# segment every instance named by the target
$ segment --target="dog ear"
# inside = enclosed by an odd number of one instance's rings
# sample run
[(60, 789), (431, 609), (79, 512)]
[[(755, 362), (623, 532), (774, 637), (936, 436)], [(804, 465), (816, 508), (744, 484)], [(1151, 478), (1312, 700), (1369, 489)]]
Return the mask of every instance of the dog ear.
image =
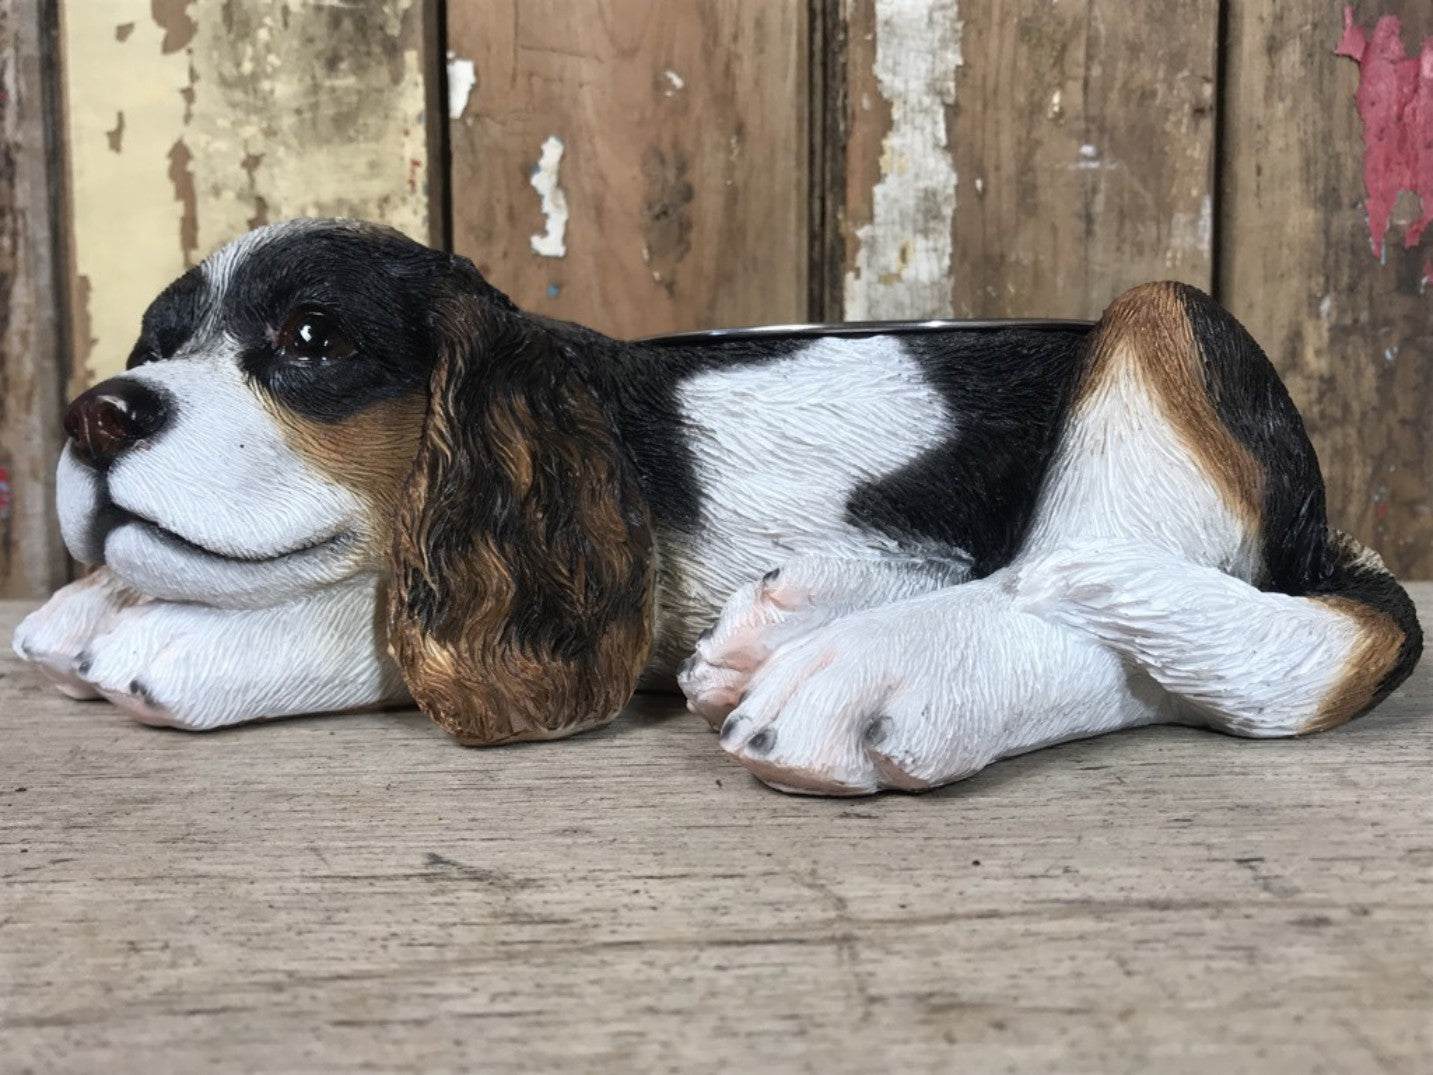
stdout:
[(389, 607), (389, 644), (416, 702), (433, 720), (466, 744), (560, 737), (611, 721), (628, 701), (652, 648), (653, 554), (649, 513), (631, 465), (571, 352), (555, 334), (519, 312), (464, 261), (455, 258), (454, 284), (439, 295), (433, 313), (437, 359), (419, 448), (398, 508), (392, 552), (393, 584)]

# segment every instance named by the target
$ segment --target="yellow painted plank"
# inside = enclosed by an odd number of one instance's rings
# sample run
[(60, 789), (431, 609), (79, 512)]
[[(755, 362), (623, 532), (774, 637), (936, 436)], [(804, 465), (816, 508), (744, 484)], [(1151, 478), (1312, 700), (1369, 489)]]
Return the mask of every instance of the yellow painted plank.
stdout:
[(162, 286), (223, 242), (262, 222), (304, 215), (354, 216), (383, 221), (421, 240), (429, 237), (424, 41), (428, 7), (420, 0), (385, 0), (345, 5), (292, 0), (235, 0), (222, 4), (181, 0), (101, 0), (65, 5), (63, 31), (73, 217), (75, 381), (91, 380), (120, 370), (136, 334), (139, 314)]

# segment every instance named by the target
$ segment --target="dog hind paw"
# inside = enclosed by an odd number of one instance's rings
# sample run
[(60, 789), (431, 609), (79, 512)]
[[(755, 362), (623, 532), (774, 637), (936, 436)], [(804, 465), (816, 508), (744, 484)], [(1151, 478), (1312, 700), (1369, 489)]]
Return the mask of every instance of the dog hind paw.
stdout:
[(737, 590), (727, 601), (717, 621), (698, 640), (695, 651), (678, 669), (678, 683), (688, 699), (688, 708), (716, 728), (740, 702), (757, 670), (782, 646), (830, 622), (845, 610), (831, 600), (831, 579), (822, 577), (830, 572), (807, 562), (777, 568)]
[(698, 641), (694, 654), (679, 668), (678, 680), (692, 711), (704, 717), (715, 729), (737, 707), (756, 673), (780, 649), (851, 614), (958, 584), (968, 578), (969, 564), (961, 560), (883, 558), (866, 560), (810, 556), (795, 558), (732, 593), (715, 624)]

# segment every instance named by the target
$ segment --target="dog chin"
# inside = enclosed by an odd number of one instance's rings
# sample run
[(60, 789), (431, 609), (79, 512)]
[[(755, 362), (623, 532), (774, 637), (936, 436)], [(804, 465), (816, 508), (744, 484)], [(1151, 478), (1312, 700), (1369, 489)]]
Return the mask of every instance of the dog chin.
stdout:
[(277, 556), (246, 558), (208, 551), (143, 520), (129, 519), (114, 527), (104, 539), (104, 563), (125, 583), (144, 594), (164, 600), (195, 602), (226, 608), (253, 608), (266, 607), (335, 584), (359, 569), (358, 541), (352, 534), (340, 533)]

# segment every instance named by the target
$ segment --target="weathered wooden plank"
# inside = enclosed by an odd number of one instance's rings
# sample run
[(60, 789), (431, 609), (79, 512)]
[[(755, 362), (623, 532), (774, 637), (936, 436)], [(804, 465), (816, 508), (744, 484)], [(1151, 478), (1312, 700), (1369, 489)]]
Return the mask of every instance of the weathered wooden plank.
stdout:
[[(1355, 97), (1360, 67), (1333, 53), (1344, 34), (1341, 4), (1284, 5), (1235, 0), (1230, 3), (1220, 226), (1220, 296), (1266, 347), (1304, 415), (1328, 481), (1330, 513), (1334, 521), (1381, 551), (1395, 571), (1416, 577), (1433, 575), (1433, 376), (1433, 298), (1423, 282), (1433, 243), (1427, 236), (1411, 250), (1402, 246), (1402, 228), (1418, 214), (1415, 199), (1399, 202), (1383, 265), (1371, 248), (1365, 200), (1362, 133)], [(1420, 42), (1433, 35), (1433, 11), (1424, 0), (1361, 0), (1353, 5), (1357, 23), (1371, 31), (1380, 14), (1402, 15), (1404, 49), (1417, 57)]]
[(1217, 5), (1213, 0), (1177, 5), (1132, 6), (1121, 0), (941, 0), (842, 0), (846, 39), (845, 92), (833, 99), (845, 113), (844, 189), (833, 194), (845, 206), (843, 305), (847, 318), (958, 316), (1096, 316), (1116, 293), (1144, 279), (1176, 278), (1207, 288), (1211, 282), (1212, 162)]
[(552, 0), (477, 0), (448, 6), (454, 247), (473, 258), (492, 281), (528, 309), (583, 322), (617, 335), (803, 318), (806, 314), (808, 267), (807, 15), (805, 3), (755, 4), (737, 0), (673, 3), (662, 0), (593, 0), (576, 16), (571, 5)]
[(417, 0), (382, 0), (361, 4), (298, 4), (282, 0), (242, 0), (196, 5), (187, 0), (110, 0), (102, 4), (66, 4), (64, 34), (73, 198), (76, 383), (116, 371), (128, 353), (141, 311), (161, 286), (216, 246), (259, 223), (299, 215), (357, 216), (384, 221), (424, 241), (430, 237), (423, 45), (434, 5)]
[(0, 4), (0, 596), (41, 596), (65, 581), (68, 565), (53, 509), (54, 463), (61, 441), (62, 341), (57, 254), (60, 170), (52, 123), (57, 104), (56, 7), (48, 0), (7, 0)]
[[(1408, 1072), (1433, 1070), (1433, 795), (1433, 666), (1426, 665), (1379, 710), (1350, 726), (1304, 740), (1254, 742), (1172, 727), (1126, 733), (1013, 758), (943, 792), (853, 802), (788, 798), (764, 788), (721, 753), (712, 734), (676, 702), (648, 700), (608, 729), (572, 740), (487, 751), (462, 750), (416, 713), (319, 718), (196, 736), (138, 727), (105, 704), (65, 701), (0, 647), (0, 886), (0, 1034), (7, 1071), (935, 1071), (1199, 1073)], [(20, 608), (0, 605), (0, 637), (8, 637)], [(1425, 619), (1433, 614), (1433, 585), (1415, 586)]]

